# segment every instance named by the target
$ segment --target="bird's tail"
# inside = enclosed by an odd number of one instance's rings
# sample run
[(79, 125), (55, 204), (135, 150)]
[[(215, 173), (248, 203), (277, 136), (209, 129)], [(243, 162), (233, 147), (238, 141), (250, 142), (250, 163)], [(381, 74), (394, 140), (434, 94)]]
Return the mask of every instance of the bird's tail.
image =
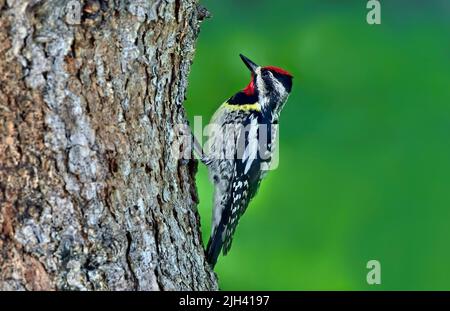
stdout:
[(206, 258), (211, 267), (214, 268), (215, 265), (222, 248), (223, 243), (222, 238), (222, 231), (221, 233), (218, 227), (214, 232), (215, 233), (211, 236), (207, 245), (206, 254)]

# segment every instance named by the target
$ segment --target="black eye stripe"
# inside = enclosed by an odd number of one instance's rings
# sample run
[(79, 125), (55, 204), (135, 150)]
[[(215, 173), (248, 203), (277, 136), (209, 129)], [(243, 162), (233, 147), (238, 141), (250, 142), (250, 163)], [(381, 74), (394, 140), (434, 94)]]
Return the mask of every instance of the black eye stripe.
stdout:
[[(276, 72), (270, 71), (270, 72), (273, 76), (276, 79), (284, 86), (287, 92), (291, 92), (292, 86), (292, 77)], [(267, 76), (269, 71), (263, 71), (262, 73), (264, 77)]]

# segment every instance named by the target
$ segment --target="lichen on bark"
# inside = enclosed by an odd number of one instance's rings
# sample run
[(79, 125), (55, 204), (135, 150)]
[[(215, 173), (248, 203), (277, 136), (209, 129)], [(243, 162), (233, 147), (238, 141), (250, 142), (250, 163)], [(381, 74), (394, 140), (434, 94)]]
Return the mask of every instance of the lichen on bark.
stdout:
[[(54, 290), (217, 290), (217, 279), (205, 261), (200, 231), (195, 182), (196, 163), (178, 161), (169, 151), (176, 138), (174, 125), (187, 123), (183, 103), (200, 23), (204, 15), (196, 0), (86, 1), (70, 1), (71, 9), (78, 4), (81, 14), (79, 23), (68, 22), (68, 1), (53, 1), (0, 0), (0, 289)], [(92, 4), (97, 11), (92, 14)]]

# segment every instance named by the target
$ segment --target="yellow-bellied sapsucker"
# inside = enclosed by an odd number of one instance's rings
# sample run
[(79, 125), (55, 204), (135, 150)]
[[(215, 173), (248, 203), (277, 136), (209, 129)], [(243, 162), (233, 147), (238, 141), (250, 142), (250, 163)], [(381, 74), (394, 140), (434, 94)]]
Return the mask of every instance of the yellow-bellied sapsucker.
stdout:
[(275, 147), (276, 126), (282, 109), (291, 91), (293, 78), (291, 74), (280, 68), (271, 66), (260, 67), (244, 56), (240, 55), (243, 61), (251, 72), (251, 80), (248, 86), (221, 105), (212, 118), (207, 130), (209, 138), (203, 151), (196, 141), (196, 151), (201, 154), (202, 162), (208, 166), (210, 178), (215, 187), (211, 235), (206, 252), (208, 262), (214, 266), (222, 248), (225, 256), (230, 249), (233, 235), (239, 220), (257, 191), (261, 180), (265, 175), (270, 164)]

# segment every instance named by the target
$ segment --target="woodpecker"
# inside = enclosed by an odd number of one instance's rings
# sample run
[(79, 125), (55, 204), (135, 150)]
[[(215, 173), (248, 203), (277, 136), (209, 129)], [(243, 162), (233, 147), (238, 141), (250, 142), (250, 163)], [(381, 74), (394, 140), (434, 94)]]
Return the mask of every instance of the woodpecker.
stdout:
[(225, 256), (230, 250), (233, 236), (240, 218), (257, 192), (261, 181), (265, 177), (275, 149), (276, 126), (278, 122), (280, 113), (291, 91), (293, 77), (288, 71), (272, 66), (261, 67), (240, 53), (242, 60), (251, 73), (251, 80), (247, 87), (237, 93), (220, 106), (213, 116), (207, 130), (208, 139), (204, 151), (194, 138), (195, 149), (203, 163), (207, 165), (210, 179), (214, 186), (214, 202), (212, 219), (211, 234), (206, 251), (206, 258), (210, 265), (214, 268), (221, 250)]

